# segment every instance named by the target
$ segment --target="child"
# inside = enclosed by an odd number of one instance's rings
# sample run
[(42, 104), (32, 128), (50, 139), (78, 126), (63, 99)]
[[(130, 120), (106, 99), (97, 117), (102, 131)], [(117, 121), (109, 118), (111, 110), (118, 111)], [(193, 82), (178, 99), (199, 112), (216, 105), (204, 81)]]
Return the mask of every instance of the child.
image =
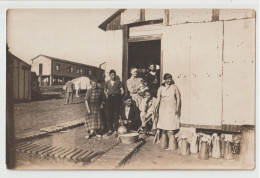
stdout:
[[(154, 134), (156, 127), (156, 116), (155, 112), (156, 108), (156, 98), (152, 97), (151, 92), (150, 90), (145, 90), (144, 93), (144, 98), (141, 103), (140, 108), (141, 113), (140, 114), (141, 119), (142, 123), (142, 126), (145, 127), (145, 133), (146, 133), (152, 129), (153, 130), (152, 134)], [(153, 118), (145, 124), (147, 125), (144, 124), (146, 120), (150, 118), (151, 117)]]

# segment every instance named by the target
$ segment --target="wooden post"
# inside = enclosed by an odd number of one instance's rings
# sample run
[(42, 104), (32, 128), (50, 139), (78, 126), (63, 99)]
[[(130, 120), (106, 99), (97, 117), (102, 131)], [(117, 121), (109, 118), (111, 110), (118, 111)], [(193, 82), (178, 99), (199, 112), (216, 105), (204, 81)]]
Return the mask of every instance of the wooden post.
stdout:
[(141, 22), (145, 21), (145, 9), (141, 9), (140, 12), (140, 20)]
[(169, 9), (165, 9), (165, 14), (164, 12), (165, 15), (163, 20), (163, 24), (164, 26), (168, 26), (169, 24)]
[(42, 84), (42, 76), (40, 74), (38, 78), (39, 78), (39, 85), (41, 88)]
[(244, 126), (242, 129), (242, 134), (240, 146), (240, 158), (244, 165), (242, 166), (246, 166), (243, 168), (253, 169), (255, 166), (255, 130), (254, 126)]
[(54, 76), (50, 75), (50, 79), (49, 83), (50, 81), (50, 86), (53, 86), (53, 77)]
[(212, 9), (212, 21), (218, 21), (219, 19), (219, 9)]
[(122, 65), (123, 63), (122, 70), (122, 81), (124, 85), (125, 93), (126, 95), (127, 93), (127, 87), (126, 82), (128, 78), (128, 42), (129, 34), (128, 36), (129, 30), (129, 28), (126, 24), (123, 28), (123, 60)]

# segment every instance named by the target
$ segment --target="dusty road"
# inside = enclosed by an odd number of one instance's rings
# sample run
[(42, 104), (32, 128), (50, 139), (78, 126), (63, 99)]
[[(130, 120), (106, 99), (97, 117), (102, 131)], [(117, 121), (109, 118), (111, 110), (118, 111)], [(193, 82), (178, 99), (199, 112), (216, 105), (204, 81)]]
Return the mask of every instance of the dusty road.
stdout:
[(83, 96), (79, 98), (74, 98), (74, 104), (70, 105), (64, 105), (65, 99), (55, 99), (36, 101), (25, 103), (18, 103), (14, 105), (14, 120), (15, 134), (22, 134), (33, 131), (37, 131), (45, 127), (52, 126), (72, 120), (79, 119), (85, 116), (85, 111), (84, 98)]

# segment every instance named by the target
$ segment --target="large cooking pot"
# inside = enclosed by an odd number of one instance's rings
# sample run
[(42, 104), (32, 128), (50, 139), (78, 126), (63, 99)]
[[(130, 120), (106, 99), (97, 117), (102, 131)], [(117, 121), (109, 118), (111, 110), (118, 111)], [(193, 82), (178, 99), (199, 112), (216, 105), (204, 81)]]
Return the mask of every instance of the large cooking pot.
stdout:
[(126, 133), (128, 134), (124, 134), (118, 135), (120, 140), (121, 140), (122, 143), (127, 144), (132, 144), (137, 142), (138, 141), (139, 133)]

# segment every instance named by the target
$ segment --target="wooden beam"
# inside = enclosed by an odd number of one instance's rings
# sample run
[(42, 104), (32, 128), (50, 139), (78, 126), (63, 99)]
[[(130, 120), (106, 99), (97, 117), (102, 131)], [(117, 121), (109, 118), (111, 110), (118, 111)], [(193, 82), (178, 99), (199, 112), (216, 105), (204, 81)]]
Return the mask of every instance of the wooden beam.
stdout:
[(159, 24), (163, 23), (163, 20), (161, 19), (157, 20), (152, 20), (140, 22), (133, 23), (128, 25), (129, 29), (131, 27), (141, 26), (144, 25)]
[(163, 25), (168, 26), (169, 24), (169, 9), (165, 9), (164, 13), (165, 11), (164, 15), (165, 14), (163, 21)]
[(127, 92), (127, 87), (126, 82), (128, 78), (128, 45), (129, 31), (129, 27), (126, 25), (124, 25), (123, 28), (123, 54), (122, 71), (122, 81), (124, 86), (125, 94), (126, 96)]
[(140, 12), (140, 20), (141, 22), (145, 21), (145, 9), (141, 9)]
[(161, 40), (162, 36), (163, 35), (149, 35), (145, 36), (141, 36), (135, 37), (130, 37), (128, 40), (128, 42), (135, 42), (146, 41), (157, 40)]
[(212, 9), (212, 21), (218, 21), (219, 19), (219, 9)]

